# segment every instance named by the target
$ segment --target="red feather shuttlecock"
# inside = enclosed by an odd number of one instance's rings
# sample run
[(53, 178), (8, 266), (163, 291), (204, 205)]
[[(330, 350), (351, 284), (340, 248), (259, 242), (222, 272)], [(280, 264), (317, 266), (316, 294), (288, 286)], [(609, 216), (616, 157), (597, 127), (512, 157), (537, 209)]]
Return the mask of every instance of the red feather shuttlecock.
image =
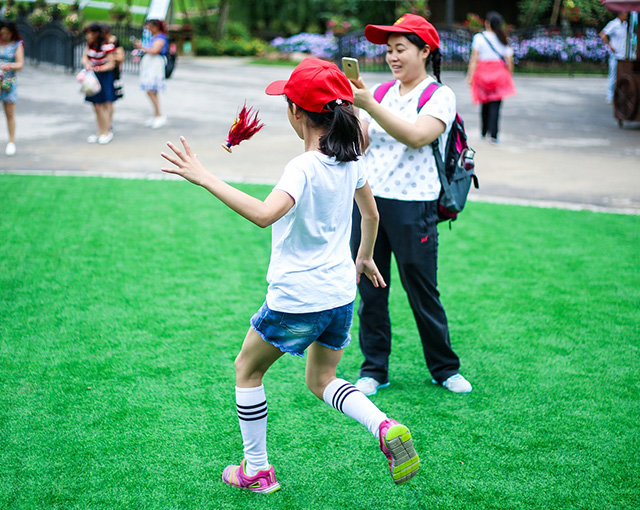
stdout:
[(229, 131), (226, 143), (221, 146), (231, 154), (231, 147), (237, 145), (241, 142), (250, 138), (261, 129), (264, 125), (258, 118), (258, 111), (253, 112), (253, 107), (247, 107), (245, 102), (237, 117), (231, 127)]

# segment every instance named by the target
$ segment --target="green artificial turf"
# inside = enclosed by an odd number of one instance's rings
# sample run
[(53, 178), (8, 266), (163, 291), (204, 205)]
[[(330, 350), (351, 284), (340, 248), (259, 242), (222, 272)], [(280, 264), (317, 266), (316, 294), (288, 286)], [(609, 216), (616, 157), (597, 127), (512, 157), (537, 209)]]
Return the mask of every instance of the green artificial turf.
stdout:
[[(471, 203), (450, 230), (444, 225), (440, 237), (440, 291), (449, 317), (452, 342), (462, 361), (462, 373), (475, 385), (471, 395), (455, 395), (431, 384), (406, 299), (394, 272), (391, 304), (394, 332), (390, 387), (372, 398), (378, 406), (410, 427), (423, 464), (419, 475), (401, 488), (393, 485), (375, 441), (362, 426), (317, 400), (304, 386), (304, 361), (286, 355), (265, 376), (269, 407), (269, 453), (283, 490), (266, 497), (229, 488), (219, 480), (222, 469), (242, 456), (234, 399), (234, 361), (253, 313), (264, 299), (271, 234), (232, 213), (201, 189), (184, 182), (0, 175), (0, 508), (7, 509), (376, 509), (630, 509), (639, 507), (640, 327), (640, 217)], [(356, 340), (345, 352), (338, 374), (354, 382), (362, 358)], [(266, 197), (268, 186), (241, 186), (255, 196)]]

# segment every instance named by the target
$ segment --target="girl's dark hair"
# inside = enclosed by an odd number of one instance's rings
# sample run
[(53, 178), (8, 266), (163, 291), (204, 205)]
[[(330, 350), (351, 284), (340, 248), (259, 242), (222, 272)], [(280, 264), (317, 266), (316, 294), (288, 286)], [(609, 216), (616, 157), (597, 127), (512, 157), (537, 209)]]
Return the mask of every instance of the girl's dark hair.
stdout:
[(505, 32), (503, 27), (504, 25), (504, 21), (501, 15), (498, 12), (492, 11), (487, 14), (486, 19), (490, 26), (492, 31), (496, 34), (499, 40), (505, 46), (509, 43)]
[[(433, 73), (437, 81), (441, 83), (440, 73), (441, 69), (441, 64), (442, 56), (438, 47), (434, 49), (430, 49), (430, 51), (425, 64), (427, 71), (430, 64), (431, 64), (433, 69)], [(418, 47), (419, 50), (421, 50), (426, 46), (426, 42), (421, 38), (417, 35), (413, 33), (406, 33), (405, 36), (411, 43)]]
[(146, 20), (145, 25), (147, 24), (151, 24), (155, 26), (159, 29), (161, 33), (165, 33), (165, 25), (163, 21), (162, 20), (154, 19), (150, 19)]
[(10, 31), (11, 35), (11, 41), (15, 42), (16, 41), (23, 41), (20, 35), (15, 22), (7, 20), (3, 20), (5, 21), (0, 21), (0, 28), (6, 28)]
[(85, 33), (91, 32), (96, 34), (95, 40), (89, 45), (92, 49), (96, 50), (100, 50), (102, 46), (105, 42), (105, 38), (103, 30), (102, 25), (97, 23), (93, 23), (89, 25), (84, 29)]
[[(316, 127), (326, 129), (326, 133), (320, 139), (320, 152), (341, 162), (356, 161), (361, 154), (364, 142), (359, 120), (351, 103), (331, 101), (325, 108), (330, 111), (323, 113), (310, 112), (299, 107)], [(288, 97), (289, 109), (294, 104)]]

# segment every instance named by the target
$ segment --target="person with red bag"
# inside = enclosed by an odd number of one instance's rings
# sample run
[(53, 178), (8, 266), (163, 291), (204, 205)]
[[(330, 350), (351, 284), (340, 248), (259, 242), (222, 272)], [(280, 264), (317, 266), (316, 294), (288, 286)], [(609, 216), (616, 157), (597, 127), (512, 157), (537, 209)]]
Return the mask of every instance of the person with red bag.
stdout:
[(488, 134), (492, 143), (498, 143), (499, 117), (502, 100), (516, 94), (515, 85), (512, 76), (514, 67), (513, 58), (513, 49), (509, 46), (507, 37), (503, 27), (505, 22), (498, 12), (491, 12), (487, 14), (485, 25), (485, 31), (474, 36), (472, 42), (472, 51), (467, 74), (467, 81), (471, 88), (471, 97), (474, 104), (481, 104), (481, 134), (483, 138)]

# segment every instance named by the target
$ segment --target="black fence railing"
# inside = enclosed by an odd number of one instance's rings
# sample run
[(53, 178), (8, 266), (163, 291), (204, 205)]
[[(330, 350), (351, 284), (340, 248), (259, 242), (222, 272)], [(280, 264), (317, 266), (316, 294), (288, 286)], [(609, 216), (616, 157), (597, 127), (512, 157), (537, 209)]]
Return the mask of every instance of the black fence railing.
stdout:
[[(35, 65), (42, 63), (48, 63), (65, 67), (70, 72), (80, 69), (82, 65), (81, 59), (86, 43), (85, 34), (69, 32), (63, 24), (56, 20), (50, 22), (41, 27), (37, 28), (28, 23), (18, 20), (17, 27), (24, 43), (25, 55), (26, 60)], [(122, 67), (124, 73), (137, 73), (139, 69), (139, 62), (131, 56), (131, 52), (134, 48), (133, 40), (142, 38), (142, 27), (137, 27), (121, 25), (114, 25), (111, 30), (125, 50), (125, 61)]]
[[(543, 68), (561, 67), (566, 69), (579, 68), (606, 71), (608, 54), (599, 37), (596, 29), (589, 27), (532, 27), (512, 31), (509, 35), (511, 45), (514, 50), (514, 63), (522, 69), (537, 66)], [(385, 60), (386, 46), (370, 44), (364, 36), (364, 31), (357, 31), (337, 37), (337, 50), (334, 58), (337, 62), (344, 56), (357, 57), (362, 71), (377, 72), (388, 70)], [(442, 57), (442, 70), (459, 71), (466, 71), (471, 53), (471, 43), (474, 34), (467, 29), (449, 28), (439, 28)]]

